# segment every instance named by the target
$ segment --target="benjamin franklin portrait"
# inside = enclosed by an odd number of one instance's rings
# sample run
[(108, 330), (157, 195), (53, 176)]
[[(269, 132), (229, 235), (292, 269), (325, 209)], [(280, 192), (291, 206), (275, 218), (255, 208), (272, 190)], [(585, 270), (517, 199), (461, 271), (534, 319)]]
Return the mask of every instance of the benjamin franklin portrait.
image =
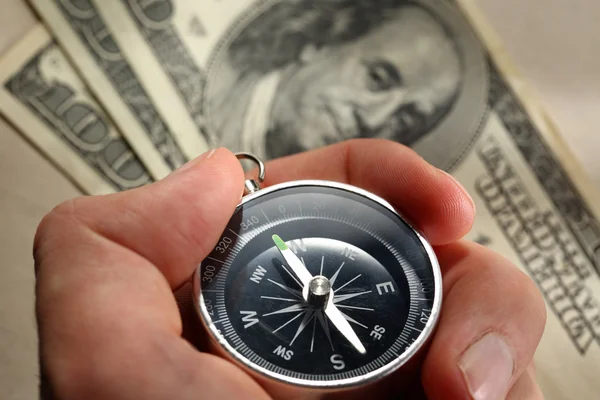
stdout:
[(266, 159), (283, 156), (353, 138), (387, 138), (409, 146), (428, 134), (451, 111), (463, 82), (464, 62), (451, 30), (434, 12), (419, 2), (403, 0), (290, 0), (276, 2), (242, 21), (232, 28), (228, 39), (214, 60), (205, 99), (210, 126), (219, 143), (237, 151), (250, 151)]

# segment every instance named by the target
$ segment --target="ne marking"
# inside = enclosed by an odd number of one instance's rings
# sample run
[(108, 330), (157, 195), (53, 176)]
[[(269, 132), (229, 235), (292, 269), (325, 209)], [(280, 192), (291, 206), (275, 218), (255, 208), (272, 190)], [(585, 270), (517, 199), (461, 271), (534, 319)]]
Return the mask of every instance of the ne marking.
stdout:
[(216, 262), (223, 264), (226, 262), (224, 261), (223, 261), (216, 259), (212, 257), (206, 257), (209, 259)]

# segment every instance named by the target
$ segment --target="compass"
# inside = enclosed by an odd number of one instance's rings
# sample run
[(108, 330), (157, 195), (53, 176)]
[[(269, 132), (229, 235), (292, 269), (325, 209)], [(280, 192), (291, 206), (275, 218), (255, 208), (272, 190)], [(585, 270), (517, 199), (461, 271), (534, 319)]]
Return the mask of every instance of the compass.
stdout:
[(264, 179), (265, 165), (250, 153), (237, 153), (238, 158), (250, 158), (259, 164), (259, 180), (246, 180), (246, 192), (212, 251), (196, 270), (193, 278), (197, 312), (211, 339), (212, 351), (235, 363), (254, 377), (276, 398), (288, 398), (292, 393), (303, 398), (318, 398), (323, 394), (339, 392), (347, 399), (353, 393), (381, 393), (425, 348), (436, 325), (441, 305), (441, 275), (434, 251), (422, 235), (385, 200), (360, 188), (335, 182), (310, 180), (288, 182), (261, 189), (259, 182)]

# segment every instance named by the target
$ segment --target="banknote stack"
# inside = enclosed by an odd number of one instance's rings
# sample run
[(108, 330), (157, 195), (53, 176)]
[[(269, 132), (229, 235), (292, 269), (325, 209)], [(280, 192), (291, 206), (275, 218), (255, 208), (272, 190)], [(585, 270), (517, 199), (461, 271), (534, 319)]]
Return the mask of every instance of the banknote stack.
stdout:
[(540, 111), (472, 0), (83, 0), (29, 0), (40, 22), (0, 60), (0, 113), (86, 194), (94, 195), (127, 190), (159, 180), (190, 159), (211, 148), (224, 145), (233, 151), (247, 151), (267, 160), (356, 137), (388, 138), (411, 147), (428, 161), (454, 175), (472, 195), (477, 205), (476, 223), (467, 238), (483, 244), (511, 259), (537, 283), (548, 305), (548, 323), (536, 356), (537, 376), (547, 399), (594, 399), (600, 392), (600, 200), (544, 113)]

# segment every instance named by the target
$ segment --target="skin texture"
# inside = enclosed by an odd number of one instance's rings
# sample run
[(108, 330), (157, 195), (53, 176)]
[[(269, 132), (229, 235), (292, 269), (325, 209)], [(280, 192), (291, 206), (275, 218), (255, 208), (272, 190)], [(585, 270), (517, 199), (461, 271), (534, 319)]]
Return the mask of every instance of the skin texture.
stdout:
[[(219, 149), (191, 162), (163, 180), (147, 186), (112, 195), (76, 198), (58, 206), (42, 220), (36, 235), (34, 249), (36, 268), (36, 311), (39, 327), (41, 365), (47, 398), (69, 399), (267, 399), (271, 398), (250, 377), (233, 365), (210, 354), (199, 352), (182, 335), (200, 339), (190, 333), (190, 308), (179, 310), (177, 301), (184, 305), (189, 298), (181, 288), (214, 245), (241, 197), (244, 172), (234, 155), (226, 149)], [(533, 377), (531, 361), (545, 324), (545, 309), (541, 296), (529, 278), (503, 257), (475, 244), (459, 241), (473, 223), (474, 211), (473, 203), (460, 185), (448, 175), (429, 165), (411, 150), (399, 144), (381, 140), (370, 139), (348, 141), (310, 152), (276, 160), (268, 164), (267, 185), (295, 179), (326, 179), (350, 183), (387, 198), (422, 231), (436, 249), (443, 271), (445, 298), (441, 320), (422, 368), (420, 381), (416, 382), (414, 399), (469, 399), (466, 385), (457, 363), (459, 357), (473, 341), (492, 330), (503, 336), (516, 356), (510, 399), (540, 399), (541, 395)]]
[(407, 129), (420, 118), (432, 118), (435, 111), (449, 102), (458, 89), (461, 78), (461, 67), (458, 53), (452, 42), (440, 25), (428, 12), (418, 7), (404, 7), (396, 12), (396, 16), (357, 40), (339, 46), (316, 48), (308, 45), (303, 51), (300, 63), (291, 67), (285, 74), (275, 98), (272, 115), (274, 136), (285, 135), (278, 143), (297, 143), (300, 149), (312, 149), (343, 140), (362, 137), (377, 137), (391, 139), (404, 143), (405, 138), (394, 130), (384, 129), (392, 117), (401, 107), (411, 104), (416, 108), (414, 112), (406, 114), (403, 120), (407, 125)]

